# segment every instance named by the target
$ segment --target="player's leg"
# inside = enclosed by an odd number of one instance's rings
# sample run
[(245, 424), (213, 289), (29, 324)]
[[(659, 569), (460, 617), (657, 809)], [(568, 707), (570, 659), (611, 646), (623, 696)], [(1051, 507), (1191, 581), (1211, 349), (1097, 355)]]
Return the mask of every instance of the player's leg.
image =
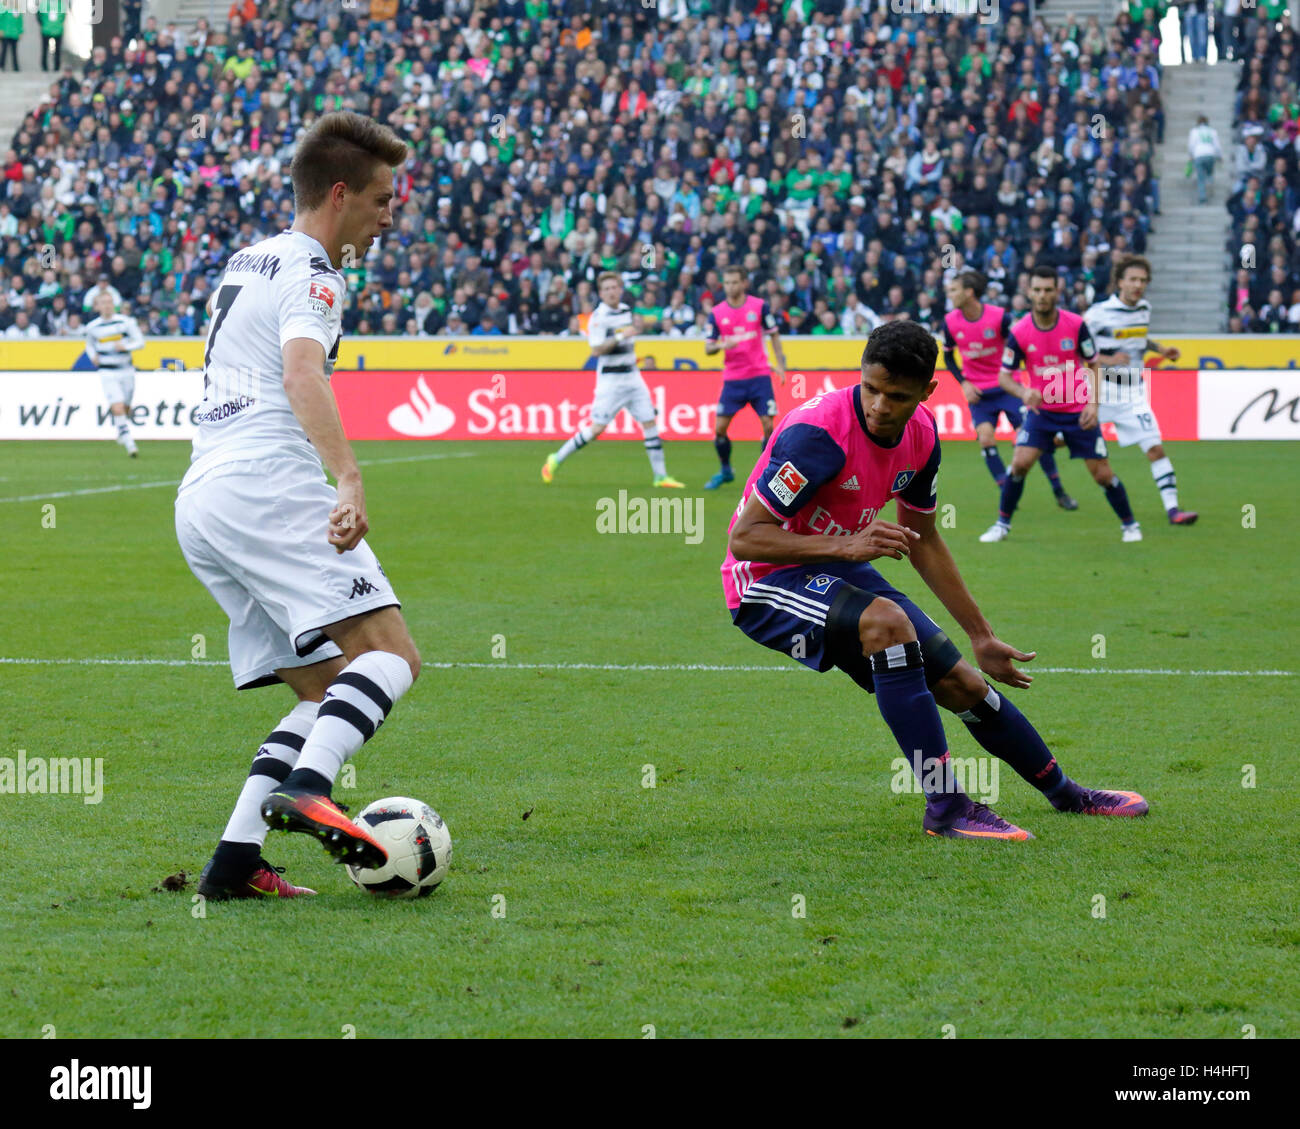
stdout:
[(1170, 523), (1176, 525), (1193, 525), (1199, 516), (1196, 511), (1183, 511), (1179, 504), (1176, 476), (1172, 462), (1168, 457), (1157, 432), (1154, 443), (1144, 439), (1140, 441), (1141, 447), (1149, 461), (1152, 475), (1166, 510)]
[(420, 670), (420, 657), (398, 608), (390, 605), (321, 625), (320, 630), (342, 651), (347, 663), (332, 678), (293, 769), (261, 805), (262, 816), (273, 829), (313, 833), (338, 860), (373, 866), (382, 865), (386, 856), (373, 840), (343, 816), (331, 798), (332, 785), (340, 769), (380, 728), (399, 699), (409, 690)]
[(1174, 467), (1165, 450), (1157, 419), (1149, 403), (1144, 399), (1125, 406), (1121, 416), (1116, 421), (1116, 429), (1121, 445), (1125, 446), (1136, 443), (1148, 459), (1151, 472), (1170, 522), (1175, 525), (1192, 525), (1199, 515), (1192, 511), (1184, 511), (1180, 508)]
[(1058, 506), (1068, 511), (1077, 510), (1078, 502), (1064, 490), (1055, 458), (1054, 450), (1048, 449), (1041, 452), (1039, 463), (1049, 481), (1053, 493)]
[(343, 669), (344, 659), (335, 656), (305, 667), (281, 668), (274, 673), (293, 690), (298, 700), (293, 709), (275, 725), (258, 749), (234, 809), (212, 857), (200, 876), (199, 893), (213, 899), (302, 896), (316, 893), (308, 888), (295, 886), (280, 877), (283, 869), (274, 867), (261, 856), (269, 829), (260, 811), (265, 798), (288, 777), (317, 718), (317, 712), (332, 679)]
[(593, 422), (583, 426), (563, 444), (560, 449), (547, 457), (541, 472), (543, 481), (548, 483), (552, 481), (556, 470), (563, 461), (599, 437), (607, 427), (608, 419), (597, 423), (593, 416)]
[(939, 706), (954, 712), (964, 722), (973, 738), (990, 754), (1006, 762), (1024, 779), (1043, 794), (1058, 811), (1076, 814), (1119, 816), (1140, 816), (1149, 810), (1146, 800), (1137, 792), (1085, 788), (1068, 777), (1033, 726), (1001, 689), (994, 689), (971, 664), (963, 659), (931, 689)]
[(880, 713), (919, 780), (927, 799), (923, 826), (928, 834), (944, 837), (1024, 840), (1033, 836), (1009, 823), (984, 805), (972, 802), (955, 780), (937, 703), (930, 687), (961, 658), (946, 635), (906, 597), (890, 587), (874, 569), (860, 568), (855, 578), (868, 587), (844, 585), (828, 609), (826, 625), (827, 647), (837, 666), (875, 696)]
[(727, 385), (734, 382), (724, 382), (715, 422), (714, 444), (720, 463), (720, 470), (705, 483), (704, 488), (711, 490), (720, 488), (724, 484), (734, 481), (734, 476), (730, 463), (732, 444), (727, 434), (734, 415), (734, 408), (729, 408), (730, 395)]
[(1142, 541), (1141, 527), (1135, 518), (1125, 489), (1110, 465), (1108, 459), (1104, 457), (1085, 459), (1085, 465), (1095, 481), (1103, 490), (1109, 503), (1122, 524), (1122, 541), (1127, 542)]
[(977, 442), (986, 467), (999, 489), (1003, 486), (1007, 472), (996, 442), (994, 423), (983, 419), (975, 425)]
[(755, 378), (752, 384), (749, 401), (759, 419), (762, 431), (762, 440), (759, 457), (766, 449), (772, 434), (777, 413), (777, 405), (770, 375), (765, 377)]
[(105, 395), (110, 403), (110, 417), (116, 431), (116, 442), (124, 447), (130, 457), (134, 458), (138, 456), (138, 448), (131, 434), (129, 410), (134, 390), (134, 373), (110, 372), (102, 372), (101, 381)]
[(647, 456), (651, 466), (653, 485), (660, 488), (684, 488), (684, 484), (668, 474), (662, 440), (657, 424), (657, 413), (648, 387), (642, 379), (628, 403), (629, 410), (642, 429)]
[(200, 875), (199, 894), (213, 899), (297, 896), (314, 892), (288, 883), (261, 855), (267, 831), (259, 807), (268, 793), (287, 776), (315, 720), (317, 707), (332, 677), (344, 665), (337, 648), (330, 644), (308, 657), (298, 657), (285, 632), (267, 615), (208, 538), (209, 518), (203, 507), (209, 491), (195, 490), (182, 493), (176, 501), (176, 533), (187, 563), (230, 619), (228, 646), (235, 687), (242, 690), (285, 680), (294, 690), (300, 701), (273, 729), (258, 749), (230, 818), (213, 855)]
[(1053, 440), (1041, 430), (1025, 424), (1018, 432), (1011, 464), (1002, 487), (997, 521), (980, 538), (981, 542), (989, 543), (1003, 540), (1009, 535), (1012, 519), (1023, 494), (1025, 478), (1046, 448), (1041, 444), (1050, 444)]

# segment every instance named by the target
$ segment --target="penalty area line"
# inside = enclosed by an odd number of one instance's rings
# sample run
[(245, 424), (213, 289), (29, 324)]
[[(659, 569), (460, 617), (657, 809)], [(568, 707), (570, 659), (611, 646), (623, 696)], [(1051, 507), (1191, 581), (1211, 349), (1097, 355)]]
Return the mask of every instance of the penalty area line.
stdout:
[[(11, 503), (23, 503), (46, 500), (166, 487), (176, 487), (180, 485), (180, 481), (171, 479), (140, 483), (125, 483), (29, 495), (0, 498), (0, 504)], [(362, 467), (426, 461), (477, 457), (478, 452), (449, 452), (404, 457), (358, 460), (358, 465)]]
[[(696, 663), (657, 664), (543, 663), (424, 661), (421, 666), (426, 669), (458, 670), (567, 671), (630, 672), (718, 672), (722, 673), (759, 672), (791, 673), (803, 669), (797, 665), (702, 664)], [(1296, 672), (1288, 670), (1193, 670), (1146, 668), (1079, 668), (1057, 667), (1027, 668), (1031, 674), (1215, 677), (1294, 677)], [(42, 658), (0, 657), (0, 665), (29, 666), (154, 666), (177, 667), (229, 666), (225, 660), (196, 660), (145, 658)]]

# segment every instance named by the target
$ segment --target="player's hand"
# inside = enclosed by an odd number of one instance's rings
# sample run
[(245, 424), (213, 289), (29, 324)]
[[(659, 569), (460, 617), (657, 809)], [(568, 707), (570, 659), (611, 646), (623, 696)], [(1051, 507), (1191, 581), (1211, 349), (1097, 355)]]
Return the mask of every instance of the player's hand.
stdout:
[(1029, 389), (1023, 398), (1023, 401), (1029, 410), (1038, 410), (1044, 401), (1041, 393), (1038, 389)]
[(1079, 414), (1079, 426), (1085, 429), (1090, 429), (1096, 426), (1098, 417), (1097, 405), (1093, 403), (1088, 403)]
[(780, 386), (785, 386), (786, 370), (784, 364), (780, 363), (776, 363), (773, 367)]
[(1012, 662), (1030, 662), (1036, 658), (1036, 652), (1023, 653), (993, 636), (972, 644), (978, 668), (994, 680), (1016, 688), (1026, 688), (1033, 681), (1032, 677), (1017, 669)]
[(896, 523), (879, 519), (846, 539), (849, 558), (856, 561), (870, 561), (884, 556), (901, 559), (910, 556), (910, 550), (921, 537), (918, 532)]
[(1172, 362), (1177, 362), (1181, 356), (1181, 351), (1176, 347), (1171, 346), (1164, 349), (1160, 354), (1163, 358)]
[(975, 404), (983, 397), (980, 389), (968, 380), (961, 381), (961, 387), (966, 400), (970, 404)]
[(329, 516), (328, 541), (339, 554), (352, 549), (362, 540), (369, 528), (365, 510), (364, 490), (359, 480), (354, 482), (340, 482), (338, 488), (338, 504)]

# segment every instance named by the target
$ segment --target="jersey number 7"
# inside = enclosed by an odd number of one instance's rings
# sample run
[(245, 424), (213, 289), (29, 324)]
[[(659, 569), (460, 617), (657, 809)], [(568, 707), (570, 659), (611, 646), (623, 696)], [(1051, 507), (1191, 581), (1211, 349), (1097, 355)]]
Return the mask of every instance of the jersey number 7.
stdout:
[(235, 299), (242, 288), (242, 285), (226, 285), (219, 288), (214, 304), (215, 315), (209, 330), (204, 360), (205, 382), (205, 394), (208, 384), (207, 369), (209, 365), (216, 337)]

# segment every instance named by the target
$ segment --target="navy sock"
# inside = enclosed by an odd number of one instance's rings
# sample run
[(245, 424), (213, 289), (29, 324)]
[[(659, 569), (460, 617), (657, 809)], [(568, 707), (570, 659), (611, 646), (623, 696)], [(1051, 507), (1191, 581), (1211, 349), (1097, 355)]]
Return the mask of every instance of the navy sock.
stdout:
[(1116, 476), (1104, 490), (1107, 500), (1123, 524), (1128, 525), (1135, 521), (1125, 488)]
[(1047, 795), (1053, 793), (1068, 779), (1034, 727), (1005, 695), (989, 686), (986, 698), (967, 711), (958, 714), (976, 741), (989, 753), (1006, 762), (1026, 781)]
[(723, 471), (730, 471), (730, 458), (732, 446), (730, 439), (725, 436), (721, 437), (715, 436), (715, 446), (720, 462)]
[(996, 446), (982, 447), (982, 453), (985, 459), (987, 469), (993, 477), (997, 485), (1002, 486), (1006, 476), (1006, 469)]
[(1009, 472), (1003, 485), (999, 513), (999, 520), (1009, 525), (1012, 517), (1020, 501), (1024, 488), (1025, 479)]
[(1054, 494), (1058, 496), (1064, 492), (1061, 483), (1054, 453), (1049, 451), (1044, 451), (1040, 456), (1039, 463), (1048, 478)]
[(298, 768), (290, 772), (277, 791), (297, 790), (330, 796), (332, 784), (325, 776), (311, 769)]
[(938, 708), (926, 683), (922, 654), (919, 641), (890, 646), (869, 656), (878, 707), (883, 718), (921, 783), (930, 811), (941, 820), (965, 810), (969, 800), (956, 784)]

